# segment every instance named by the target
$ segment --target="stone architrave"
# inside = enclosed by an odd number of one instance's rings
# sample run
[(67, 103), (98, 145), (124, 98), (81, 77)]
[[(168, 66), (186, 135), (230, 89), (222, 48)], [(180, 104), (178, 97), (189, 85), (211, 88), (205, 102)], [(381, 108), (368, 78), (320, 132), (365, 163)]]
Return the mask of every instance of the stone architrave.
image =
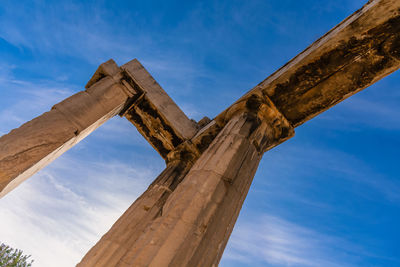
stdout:
[(50, 111), (0, 138), (0, 196), (22, 181), (73, 145), (110, 117), (118, 114), (128, 119), (160, 154), (166, 161), (167, 167), (142, 195), (132, 205), (82, 260), (77, 266), (217, 266), (259, 163), (264, 152), (293, 136), (293, 129), (341, 101), (367, 87), (396, 70), (400, 67), (400, 0), (371, 0), (362, 8), (346, 19), (212, 120), (204, 119), (197, 123), (189, 120), (186, 116), (136, 59), (118, 68), (112, 61), (103, 64), (88, 83), (86, 90), (57, 105)]
[(53, 106), (51, 110), (13, 130), (0, 138), (0, 198), (22, 182), (44, 167), (80, 141), (105, 122), (112, 117), (118, 114), (125, 107), (127, 100), (133, 96), (135, 92), (131, 91), (118, 83), (119, 67), (111, 60), (99, 66), (98, 73), (102, 72), (106, 77), (91, 84), (87, 89), (76, 94)]

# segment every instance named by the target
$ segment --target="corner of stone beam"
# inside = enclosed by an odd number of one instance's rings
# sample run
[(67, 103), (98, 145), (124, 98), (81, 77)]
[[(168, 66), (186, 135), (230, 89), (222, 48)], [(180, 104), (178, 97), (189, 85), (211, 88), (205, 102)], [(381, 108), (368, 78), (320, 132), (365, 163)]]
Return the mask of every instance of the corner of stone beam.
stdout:
[(107, 76), (111, 76), (112, 77), (116, 75), (120, 72), (120, 69), (113, 59), (111, 59), (101, 64), (97, 69), (90, 80), (89, 80), (85, 86), (86, 90), (87, 89), (103, 78)]

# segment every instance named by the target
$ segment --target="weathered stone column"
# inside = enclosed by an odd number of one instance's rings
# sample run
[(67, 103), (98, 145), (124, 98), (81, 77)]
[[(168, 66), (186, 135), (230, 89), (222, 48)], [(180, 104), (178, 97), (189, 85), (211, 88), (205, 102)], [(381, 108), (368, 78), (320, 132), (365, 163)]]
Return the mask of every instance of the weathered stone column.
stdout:
[[(293, 129), (290, 125), (274, 107), (272, 103), (268, 100), (262, 104), (257, 96), (253, 96), (243, 103), (248, 107), (230, 115), (227, 123), (208, 148), (199, 158), (187, 174), (187, 169), (181, 170), (181, 174), (185, 175), (176, 189), (168, 187), (162, 190), (169, 193), (164, 196), (168, 199), (161, 201), (160, 193), (154, 194), (154, 190), (160, 190), (156, 182), (139, 198), (85, 257), (78, 266), (217, 266), (246, 196), (260, 160), (264, 151), (287, 139), (293, 135)], [(169, 166), (157, 180), (175, 180), (177, 176), (182, 179), (181, 175), (177, 174), (174, 166)], [(147, 206), (146, 201), (154, 196), (151, 204)], [(153, 213), (155, 204), (159, 202), (162, 206), (158, 206)], [(170, 167), (175, 170), (170, 172)], [(146, 213), (152, 214), (146, 217)]]
[(117, 221), (112, 227), (90, 251), (86, 255), (82, 261), (76, 266), (117, 266), (121, 259), (131, 248), (150, 224), (157, 218), (162, 216), (163, 208), (168, 198), (185, 176), (193, 165), (195, 155), (189, 153), (185, 153), (180, 158), (169, 163), (166, 168), (149, 187), (129, 208)]
[(51, 110), (13, 130), (0, 138), (0, 198), (11, 190), (76, 144), (109, 119), (120, 112), (128, 100), (135, 92), (119, 83), (120, 70), (113, 60), (102, 64), (87, 85), (87, 89), (76, 94), (55, 105)]

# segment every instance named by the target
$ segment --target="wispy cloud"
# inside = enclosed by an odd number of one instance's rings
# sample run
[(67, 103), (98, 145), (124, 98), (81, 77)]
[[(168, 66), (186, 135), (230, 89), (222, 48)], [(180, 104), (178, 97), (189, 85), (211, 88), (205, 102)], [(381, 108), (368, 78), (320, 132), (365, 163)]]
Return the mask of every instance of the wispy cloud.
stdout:
[[(132, 155), (136, 152), (128, 152), (130, 158), (124, 158), (113, 152), (107, 153), (107, 145), (129, 143), (145, 144), (142, 138), (128, 121), (116, 118), (110, 121), (94, 133), (95, 138), (89, 138), (26, 181), (0, 200), (0, 240), (24, 251), (35, 259), (35, 265), (44, 267), (63, 266), (74, 266), (111, 226), (123, 212), (146, 188), (155, 177), (160, 168), (156, 166), (157, 160), (152, 163), (156, 165), (139, 167), (130, 161), (135, 159)], [(73, 85), (47, 81), (30, 82), (13, 78), (11, 66), (5, 66), (0, 73), (0, 88), (4, 88), (1, 92), (0, 135), (47, 111), (56, 103), (78, 91)], [(84, 147), (96, 148), (99, 141), (102, 147), (100, 155), (83, 151)], [(14, 94), (8, 95), (9, 90)]]
[[(16, 79), (10, 74), (2, 76), (0, 71), (0, 92), (2, 96), (0, 100), (0, 103), (2, 107), (0, 111), (0, 135), (2, 135), (39, 115), (51, 109), (53, 105), (73, 94), (77, 90), (71, 85), (67, 85), (56, 82), (42, 81), (38, 81), (35, 83)], [(12, 91), (12, 95), (8, 93)]]
[(276, 266), (317, 267), (324, 266), (328, 267), (351, 266), (357, 266), (357, 260), (359, 256), (365, 254), (362, 248), (346, 240), (336, 236), (331, 236), (297, 224), (289, 221), (277, 216), (262, 214), (254, 221), (242, 221), (235, 229), (232, 235), (225, 254), (226, 266), (234, 262), (241, 262), (240, 266)]
[(51, 267), (56, 266), (74, 266), (111, 226), (115, 221), (146, 188), (155, 174), (152, 170), (141, 168), (135, 168), (122, 162), (92, 162), (78, 158), (63, 156), (49, 167), (32, 177), (2, 199), (0, 203), (0, 231), (1, 241), (24, 250), (27, 254), (32, 254), (37, 266)]
[(342, 132), (348, 131), (351, 132), (356, 132), (374, 129), (394, 132), (400, 132), (400, 112), (398, 108), (398, 104), (400, 100), (400, 94), (396, 85), (400, 75), (398, 71), (378, 83), (355, 95), (322, 114), (317, 119), (321, 128), (338, 130)]
[(340, 131), (350, 131), (355, 132), (360, 131), (361, 128), (378, 129), (396, 131), (400, 131), (400, 111), (398, 111), (396, 103), (391, 103), (393, 99), (388, 101), (382, 100), (374, 100), (370, 98), (355, 98), (350, 101), (343, 103), (340, 109), (333, 110), (327, 115), (321, 118), (322, 125), (327, 126), (328, 129), (336, 128), (340, 127)]
[[(278, 188), (284, 189), (285, 192), (291, 194), (291, 197), (298, 198), (313, 205), (318, 205), (326, 208), (323, 199), (317, 203), (313, 202), (313, 198), (308, 195), (302, 195), (300, 188), (304, 189), (317, 188), (319, 183), (327, 183), (332, 176), (336, 182), (340, 182), (341, 190), (359, 197), (376, 201), (388, 201), (394, 204), (400, 205), (400, 181), (377, 170), (367, 162), (358, 156), (332, 147), (319, 147), (314, 145), (301, 143), (297, 142), (283, 147), (281, 151), (269, 151), (264, 157), (266, 162), (261, 165), (266, 167), (265, 174), (277, 175), (280, 177), (270, 177), (261, 181), (263, 185), (261, 190), (267, 190), (269, 195), (275, 195), (279, 196), (282, 192)], [(293, 190), (285, 190), (290, 187)]]
[[(84, 58), (89, 62), (96, 64), (103, 60), (112, 50), (120, 54), (132, 54), (135, 49), (135, 43), (126, 36), (117, 34), (110, 26), (104, 18), (111, 15), (106, 9), (102, 8), (102, 4), (90, 5), (88, 6), (83, 3), (71, 1), (48, 4), (41, 1), (31, 2), (22, 5), (16, 10), (13, 3), (4, 3), (2, 16), (0, 20), (0, 37), (17, 47), (26, 48), (36, 53), (48, 55), (67, 55), (77, 57)], [(29, 21), (25, 18), (29, 12)], [(90, 9), (89, 13), (86, 9)]]

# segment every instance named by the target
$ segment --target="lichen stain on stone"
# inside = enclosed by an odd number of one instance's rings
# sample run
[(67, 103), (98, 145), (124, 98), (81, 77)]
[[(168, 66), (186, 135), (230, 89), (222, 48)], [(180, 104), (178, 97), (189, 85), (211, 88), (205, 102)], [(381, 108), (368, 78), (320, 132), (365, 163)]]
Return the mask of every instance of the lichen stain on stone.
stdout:
[(155, 108), (147, 101), (142, 101), (138, 104), (138, 108), (143, 112), (151, 116), (155, 120), (159, 120), (162, 127), (158, 130), (168, 133), (171, 137), (170, 142), (174, 145), (172, 146), (176, 147), (181, 143), (183, 142), (183, 139), (178, 137), (178, 136), (171, 126), (166, 122)]
[(208, 130), (197, 139), (198, 140), (193, 140), (193, 144), (194, 143), (197, 150), (201, 153), (203, 153), (208, 147), (214, 139), (222, 129), (224, 127), (222, 127), (217, 124), (216, 124)]
[(125, 115), (127, 119), (135, 125), (140, 133), (147, 139), (148, 139), (152, 146), (159, 152), (162, 157), (166, 156), (169, 152), (169, 150), (164, 147), (161, 141), (158, 140), (154, 137), (150, 135), (150, 131), (148, 127), (144, 124), (141, 117), (137, 114), (131, 110)]
[[(168, 124), (148, 102), (144, 100), (139, 103), (134, 107), (127, 111), (126, 118), (130, 121), (137, 127), (139, 131), (152, 145), (160, 154), (165, 160), (168, 154), (168, 153), (182, 143), (183, 139), (179, 138), (173, 129)], [(158, 129), (150, 129), (151, 125), (157, 125)]]
[(260, 135), (265, 135), (265, 138), (262, 138), (256, 142), (256, 149), (261, 153), (272, 146), (276, 145), (274, 142), (270, 143), (271, 140), (286, 140), (294, 135), (294, 131), (292, 126), (280, 112), (276, 108), (270, 99), (265, 95), (258, 91), (243, 98), (239, 101), (223, 112), (214, 119), (215, 124), (210, 127), (199, 136), (192, 140), (196, 148), (200, 153), (204, 152), (228, 122), (235, 116), (241, 114), (246, 117), (246, 125), (242, 130), (246, 132), (244, 135), (254, 137), (258, 134), (260, 134), (260, 127), (263, 125), (261, 132), (264, 132)]
[[(396, 65), (400, 59), (400, 15), (390, 19), (384, 23), (368, 31), (359, 39), (352, 37), (346, 42), (339, 43), (337, 47), (323, 54), (314, 61), (297, 69), (286, 81), (276, 84), (275, 89), (273, 94), (269, 96), (274, 103), (289, 120), (294, 125), (301, 124), (302, 120), (316, 112), (328, 107), (324, 106), (341, 101), (344, 94), (355, 92), (368, 86), (374, 81), (379, 74)], [(352, 81), (348, 83), (347, 88), (329, 88), (338, 92), (327, 95), (320, 95), (319, 99), (305, 97), (306, 94), (321, 83), (328, 79), (348, 66), (352, 64), (357, 65), (357, 59), (362, 65), (358, 67), (351, 67), (352, 73), (351, 72)], [(300, 105), (305, 106), (311, 108), (304, 113), (289, 112)], [(364, 62), (366, 58), (369, 62)], [(309, 103), (306, 101), (313, 99)]]

